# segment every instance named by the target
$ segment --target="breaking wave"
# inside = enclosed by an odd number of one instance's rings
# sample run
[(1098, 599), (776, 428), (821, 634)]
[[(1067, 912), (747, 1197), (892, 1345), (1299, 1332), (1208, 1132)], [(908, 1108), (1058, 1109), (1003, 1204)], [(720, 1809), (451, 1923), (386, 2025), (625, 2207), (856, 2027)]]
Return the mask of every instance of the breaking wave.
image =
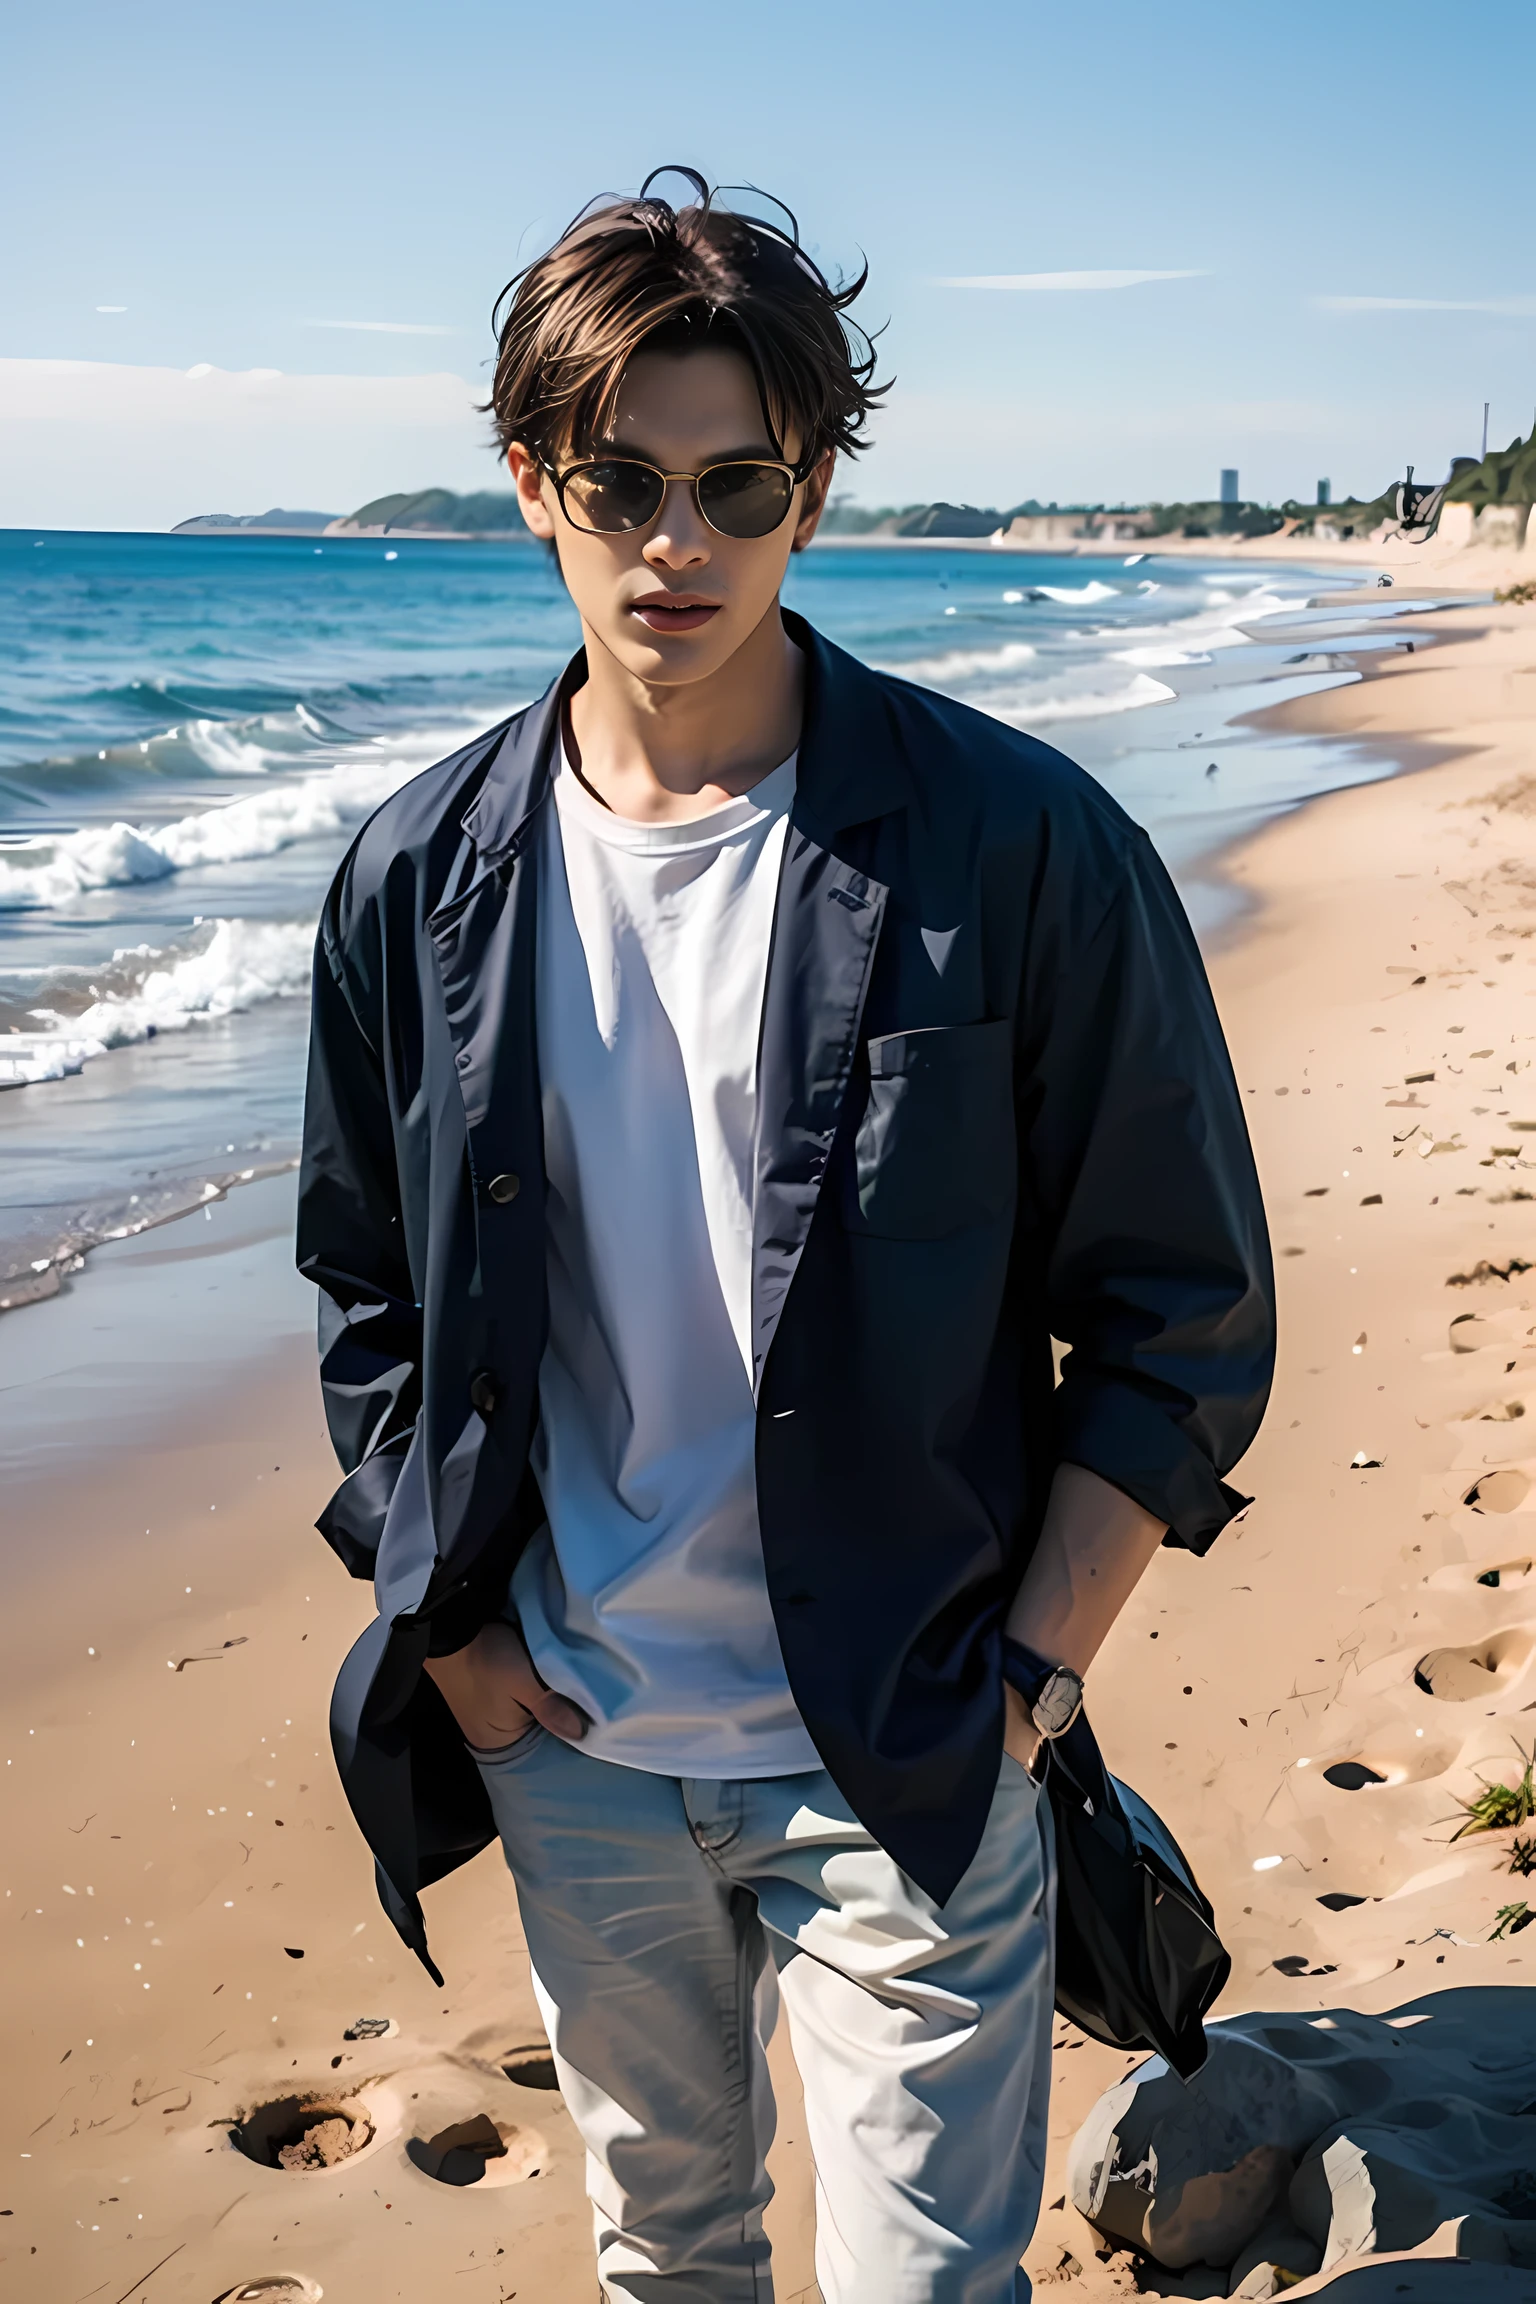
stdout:
[(1099, 689), (1063, 694), (1023, 695), (1014, 700), (976, 698), (972, 699), (993, 715), (1026, 729), (1049, 723), (1091, 718), (1135, 710), (1173, 699), (1177, 691), (1144, 673), (1138, 673), (1126, 686), (1113, 689)]
[(293, 780), (158, 826), (135, 826), (121, 821), (62, 834), (25, 836), (0, 844), (0, 910), (62, 905), (99, 889), (161, 879), (188, 867), (249, 861), (272, 855), (305, 839), (351, 831), (418, 770), (419, 762), (396, 759), (361, 761), (306, 773)]
[(1038, 650), (1025, 642), (1010, 642), (991, 649), (954, 650), (934, 656), (887, 663), (883, 668), (902, 678), (926, 684), (940, 685), (975, 677), (983, 678), (1006, 675), (1037, 659)]
[(0, 1086), (26, 1085), (64, 1077), (106, 1052), (243, 1011), (266, 1001), (303, 994), (308, 988), (315, 929), (304, 921), (254, 921), (235, 918), (204, 921), (180, 945), (123, 947), (99, 967), (61, 969), (30, 986), (14, 976), (0, 983), (0, 1044)]
[(1036, 588), (1041, 596), (1066, 605), (1094, 604), (1118, 596), (1118, 588), (1092, 578), (1086, 585), (1079, 587), (1063, 587), (1041, 586)]

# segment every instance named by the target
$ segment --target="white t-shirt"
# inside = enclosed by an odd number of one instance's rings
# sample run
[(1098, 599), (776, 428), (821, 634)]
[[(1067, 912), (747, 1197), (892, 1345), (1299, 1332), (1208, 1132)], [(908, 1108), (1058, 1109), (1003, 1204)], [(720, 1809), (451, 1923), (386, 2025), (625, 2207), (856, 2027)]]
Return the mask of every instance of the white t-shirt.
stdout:
[(538, 1670), (592, 1717), (584, 1752), (661, 1774), (710, 1777), (765, 1776), (821, 1767), (789, 1689), (765, 1582), (756, 1500), (750, 1325), (756, 1068), (769, 946), (796, 766), (793, 756), (743, 797), (688, 823), (641, 824), (614, 816), (562, 763), (544, 819), (537, 955), (537, 1025), (545, 1143), (550, 1334), (540, 1373), (541, 1420), (533, 1457), (549, 1521), (516, 1565), (511, 1598)]

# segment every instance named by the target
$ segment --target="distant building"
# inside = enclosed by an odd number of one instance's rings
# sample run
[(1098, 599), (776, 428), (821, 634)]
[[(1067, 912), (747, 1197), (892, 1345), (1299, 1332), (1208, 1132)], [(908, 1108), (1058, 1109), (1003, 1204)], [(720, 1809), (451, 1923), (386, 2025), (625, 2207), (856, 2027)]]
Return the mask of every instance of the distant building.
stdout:
[(1331, 483), (1329, 479), (1323, 478), (1318, 480), (1317, 485), (1316, 502), (1318, 507), (1326, 507), (1331, 505)]
[(1223, 506), (1236, 506), (1240, 503), (1239, 486), (1239, 471), (1234, 468), (1222, 468), (1220, 476), (1220, 501)]

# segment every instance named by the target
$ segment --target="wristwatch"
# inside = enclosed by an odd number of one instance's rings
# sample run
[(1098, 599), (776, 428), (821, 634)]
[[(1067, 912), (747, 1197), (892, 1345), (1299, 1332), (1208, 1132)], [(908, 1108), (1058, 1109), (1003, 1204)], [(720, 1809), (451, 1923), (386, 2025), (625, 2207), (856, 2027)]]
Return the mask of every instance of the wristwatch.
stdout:
[(1047, 1740), (1053, 1741), (1066, 1733), (1074, 1724), (1082, 1710), (1084, 1695), (1084, 1684), (1080, 1674), (1065, 1665), (1055, 1667), (1041, 1687), (1031, 1706), (1031, 1717), (1038, 1732)]
[(1066, 1734), (1077, 1720), (1083, 1708), (1084, 1688), (1083, 1677), (1068, 1665), (1053, 1665), (1018, 1641), (1004, 1637), (1004, 1677), (1019, 1691), (1029, 1706), (1032, 1721), (1041, 1738), (1051, 1742)]

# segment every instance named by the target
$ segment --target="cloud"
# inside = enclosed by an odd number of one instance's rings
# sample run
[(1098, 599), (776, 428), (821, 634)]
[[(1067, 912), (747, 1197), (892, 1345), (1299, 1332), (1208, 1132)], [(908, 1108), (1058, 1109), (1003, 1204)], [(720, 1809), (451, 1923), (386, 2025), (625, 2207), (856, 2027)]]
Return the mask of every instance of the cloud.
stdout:
[(1338, 311), (1387, 311), (1476, 313), (1518, 317), (1536, 316), (1536, 298), (1526, 297), (1468, 300), (1362, 295), (1321, 296), (1315, 301), (1323, 309)]
[(98, 314), (124, 314), (128, 308), (121, 305), (101, 304), (94, 308)]
[(1159, 281), (1206, 277), (1206, 273), (1195, 270), (1108, 269), (992, 275), (941, 277), (935, 284), (939, 286), (1013, 291), (1072, 292), (1103, 292)]
[(224, 370), (202, 361), (190, 371), (113, 362), (0, 358), (0, 525), (157, 529), (202, 512), (246, 513), (281, 504), (307, 504), (342, 513), (386, 491), (440, 485), (463, 489), (494, 485), (495, 471), (473, 383), (445, 372), (393, 377)]
[(303, 323), (307, 327), (323, 329), (440, 337), (457, 334), (462, 331), (447, 326), (386, 321), (348, 320), (310, 320)]

